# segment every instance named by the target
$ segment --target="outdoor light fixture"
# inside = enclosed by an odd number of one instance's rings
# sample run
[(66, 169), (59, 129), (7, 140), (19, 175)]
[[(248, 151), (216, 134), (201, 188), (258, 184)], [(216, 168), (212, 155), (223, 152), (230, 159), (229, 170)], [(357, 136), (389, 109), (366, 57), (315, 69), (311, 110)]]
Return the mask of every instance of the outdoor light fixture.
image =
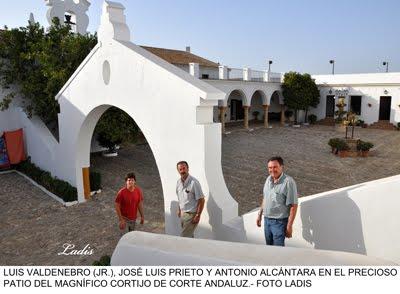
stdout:
[(332, 64), (332, 75), (334, 75), (334, 70), (335, 60), (330, 60), (329, 63)]
[(385, 96), (386, 95), (389, 93), (388, 90), (385, 89), (384, 92)]
[(272, 60), (268, 60), (268, 72), (270, 72), (270, 70), (271, 64), (274, 62)]
[(388, 70), (389, 62), (385, 61), (382, 63), (384, 67), (385, 65), (386, 67), (386, 72), (388, 72)]

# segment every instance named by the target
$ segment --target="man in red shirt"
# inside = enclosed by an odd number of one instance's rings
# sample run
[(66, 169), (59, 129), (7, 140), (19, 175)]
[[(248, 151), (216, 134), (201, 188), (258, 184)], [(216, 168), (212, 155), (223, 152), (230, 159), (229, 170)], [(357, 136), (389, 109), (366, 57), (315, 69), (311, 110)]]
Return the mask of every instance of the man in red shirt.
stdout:
[(119, 191), (115, 200), (115, 206), (117, 215), (119, 219), (119, 227), (122, 232), (128, 227), (128, 232), (136, 230), (135, 229), (137, 215), (137, 211), (139, 211), (141, 217), (140, 224), (144, 224), (143, 201), (143, 195), (141, 190), (136, 184), (136, 178), (134, 173), (128, 173), (125, 178), (126, 186)]

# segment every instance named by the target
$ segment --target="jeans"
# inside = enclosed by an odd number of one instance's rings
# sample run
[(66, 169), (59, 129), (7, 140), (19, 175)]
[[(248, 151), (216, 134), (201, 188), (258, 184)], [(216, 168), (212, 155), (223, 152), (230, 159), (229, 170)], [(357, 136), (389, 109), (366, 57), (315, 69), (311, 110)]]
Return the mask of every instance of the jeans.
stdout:
[(285, 234), (288, 221), (288, 218), (280, 219), (275, 219), (264, 217), (264, 231), (266, 243), (268, 245), (281, 246), (285, 246)]

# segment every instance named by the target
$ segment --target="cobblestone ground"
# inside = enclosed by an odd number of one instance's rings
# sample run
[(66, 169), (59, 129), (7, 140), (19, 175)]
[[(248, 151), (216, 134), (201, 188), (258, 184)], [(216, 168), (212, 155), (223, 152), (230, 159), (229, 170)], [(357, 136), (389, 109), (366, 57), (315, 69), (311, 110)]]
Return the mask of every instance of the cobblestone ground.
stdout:
[(297, 128), (275, 126), (271, 130), (256, 126), (253, 132), (247, 132), (238, 127), (228, 128), (232, 133), (224, 137), (222, 149), (222, 164), (224, 175), (229, 191), (239, 204), (239, 213), (243, 214), (257, 207), (260, 203), (262, 190), (267, 175), (266, 160), (272, 156), (279, 155), (283, 157), (285, 164), (285, 171), (296, 180), (300, 197), (390, 176), (400, 174), (400, 132), (381, 130), (355, 128), (354, 137), (367, 141), (373, 142), (376, 148), (370, 151), (371, 156), (366, 158), (341, 158), (334, 156), (330, 151), (330, 147), (326, 144), (331, 137), (344, 137), (344, 130), (337, 127), (323, 126), (313, 126)]
[[(124, 184), (123, 177), (128, 172), (134, 169), (145, 196), (145, 209), (146, 221), (143, 226), (138, 226), (139, 230), (162, 233), (164, 229), (163, 202), (161, 184), (152, 153), (146, 144), (122, 149), (117, 158), (106, 158), (99, 156), (92, 156), (92, 169), (102, 172), (104, 191), (88, 202), (67, 208), (52, 199), (16, 173), (0, 175), (0, 265), (89, 265), (106, 253), (110, 256), (120, 237), (114, 210), (114, 199), (116, 191)], [(240, 126), (227, 127), (231, 133), (223, 137), (222, 156), (223, 171), (228, 188), (232, 195), (239, 204), (240, 215), (257, 207), (261, 198), (261, 190), (267, 174), (266, 160), (273, 155), (280, 155), (285, 159), (286, 171), (297, 180), (300, 195), (304, 196), (400, 173), (400, 132), (364, 129), (356, 129), (356, 136), (374, 143), (377, 147), (368, 158), (338, 158), (331, 154), (327, 142), (329, 138), (343, 135), (340, 131), (332, 127), (322, 126), (303, 127), (299, 129), (274, 126), (271, 130), (256, 126), (252, 132), (243, 131)], [(75, 244), (76, 249), (83, 249), (87, 243), (95, 252), (90, 256), (64, 256), (56, 254), (62, 252), (64, 243)]]

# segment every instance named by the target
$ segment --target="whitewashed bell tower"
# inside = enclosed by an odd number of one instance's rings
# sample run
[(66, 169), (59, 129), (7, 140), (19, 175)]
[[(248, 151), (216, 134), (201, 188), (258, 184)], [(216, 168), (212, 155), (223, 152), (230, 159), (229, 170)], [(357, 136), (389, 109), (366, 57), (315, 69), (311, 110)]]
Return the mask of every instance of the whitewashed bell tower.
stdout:
[(87, 29), (89, 22), (89, 18), (87, 14), (88, 9), (90, 5), (90, 2), (86, 0), (45, 0), (47, 6), (49, 7), (47, 13), (47, 19), (50, 25), (54, 17), (58, 17), (61, 23), (69, 23), (75, 33), (78, 33), (83, 35), (87, 33)]

